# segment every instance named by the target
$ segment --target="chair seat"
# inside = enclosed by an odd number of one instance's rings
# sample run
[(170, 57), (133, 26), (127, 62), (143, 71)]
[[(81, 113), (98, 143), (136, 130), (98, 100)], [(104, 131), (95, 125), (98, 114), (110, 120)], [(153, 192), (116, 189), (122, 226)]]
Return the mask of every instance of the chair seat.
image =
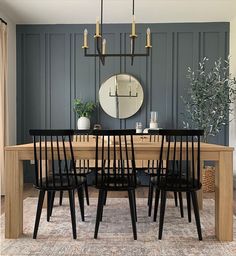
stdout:
[(197, 180), (192, 181), (186, 181), (185, 179), (176, 177), (160, 177), (159, 181), (157, 176), (151, 176), (151, 183), (159, 188), (161, 189), (159, 190), (172, 191), (180, 191), (184, 192), (191, 191), (195, 191), (200, 189), (202, 185), (200, 182), (199, 185)]
[(131, 180), (130, 177), (128, 179), (128, 175), (122, 175), (124, 176), (119, 175), (113, 176), (115, 175), (109, 175), (109, 178), (106, 174), (102, 179), (102, 175), (100, 173), (97, 177), (97, 185), (95, 180), (96, 188), (101, 189), (111, 190), (116, 191), (126, 191), (129, 189), (134, 189), (137, 185), (138, 184), (142, 182), (140, 180), (136, 178), (136, 182), (134, 176)]
[(40, 186), (40, 188), (36, 185), (34, 185), (35, 188), (40, 189), (60, 191), (61, 190), (66, 190), (75, 189), (81, 186), (86, 180), (86, 178), (85, 177), (76, 175), (77, 183), (76, 185), (76, 182), (75, 177), (70, 174), (69, 181), (69, 185), (66, 175), (67, 174), (63, 175), (62, 176), (62, 181), (59, 176), (55, 175), (54, 181), (53, 183), (53, 178), (51, 175), (48, 179), (48, 182), (46, 182), (46, 178), (43, 178), (42, 181), (42, 186)]

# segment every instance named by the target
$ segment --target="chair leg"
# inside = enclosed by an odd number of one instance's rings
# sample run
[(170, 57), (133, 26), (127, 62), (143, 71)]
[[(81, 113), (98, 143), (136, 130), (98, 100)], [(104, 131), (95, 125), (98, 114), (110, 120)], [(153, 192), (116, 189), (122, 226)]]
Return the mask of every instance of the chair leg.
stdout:
[(99, 191), (98, 202), (97, 207), (96, 222), (95, 227), (94, 238), (97, 239), (97, 238), (99, 227), (101, 216), (101, 212), (103, 205), (102, 197), (103, 195), (103, 191), (101, 188)]
[(50, 214), (50, 218), (51, 217), (54, 204), (55, 195), (55, 191), (53, 191), (51, 195), (50, 209), (50, 213), (49, 211)]
[(48, 223), (50, 220), (51, 214), (52, 216), (52, 211), (54, 203), (55, 191), (48, 191), (47, 194), (47, 219)]
[(201, 226), (200, 219), (199, 210), (198, 203), (196, 193), (197, 192), (193, 191), (191, 193), (193, 205), (195, 217), (196, 224), (197, 228), (198, 236), (199, 240), (202, 240), (202, 238)]
[(174, 192), (174, 194), (175, 206), (178, 207), (178, 201), (177, 196), (177, 192)]
[(155, 196), (155, 201), (154, 212), (154, 216), (153, 221), (156, 222), (157, 216), (158, 207), (159, 201), (160, 191), (157, 187), (155, 193), (156, 193)]
[(182, 193), (180, 192), (178, 192), (179, 198), (180, 209), (181, 217), (182, 219), (184, 217), (183, 206)]
[(63, 195), (63, 191), (60, 191), (59, 203), (60, 207), (62, 205)]
[(68, 191), (69, 195), (70, 209), (71, 216), (72, 228), (73, 234), (73, 238), (75, 239), (77, 238), (76, 227), (75, 209), (74, 195), (74, 191), (70, 190)]
[(81, 219), (82, 221), (86, 220), (84, 218), (84, 200), (83, 187), (81, 186), (82, 187), (77, 188), (78, 197), (80, 209), (81, 215)]
[(35, 224), (34, 228), (33, 239), (36, 239), (38, 230), (38, 228), (40, 220), (42, 209), (45, 193), (45, 191), (39, 191), (38, 203), (36, 215)]
[(147, 206), (151, 205), (150, 204), (150, 200), (151, 190), (151, 184), (150, 175), (149, 177), (149, 184), (148, 197)]
[(188, 215), (188, 221), (191, 222), (191, 203), (190, 192), (186, 192), (187, 205)]
[(150, 191), (149, 204), (148, 215), (150, 218), (152, 209), (153, 193), (153, 185), (154, 184), (150, 183)]
[(86, 199), (87, 205), (89, 205), (89, 198), (88, 187), (87, 180), (85, 180), (84, 187)]
[(106, 203), (107, 194), (107, 190), (103, 190), (102, 195), (102, 200), (101, 198), (102, 202), (102, 206), (100, 216), (100, 221), (102, 221), (103, 214), (103, 210), (104, 206)]
[(160, 241), (162, 238), (163, 229), (164, 221), (165, 210), (166, 202), (166, 191), (163, 191), (162, 189), (161, 194), (161, 198), (160, 213), (159, 229), (159, 237), (158, 237)]
[(106, 205), (107, 194), (107, 190), (105, 190), (104, 198), (103, 203), (103, 205)]
[(134, 189), (132, 194), (133, 194), (134, 210), (135, 212), (135, 219), (137, 223), (137, 213), (136, 200), (135, 190)]
[(51, 191), (47, 191), (47, 222), (51, 221), (50, 220), (50, 215), (51, 201), (51, 194), (52, 192)]
[(134, 240), (137, 240), (137, 236), (136, 223), (135, 213), (134, 196), (131, 194), (133, 194), (133, 190), (128, 190), (128, 194), (130, 207), (131, 218), (132, 222), (133, 234)]

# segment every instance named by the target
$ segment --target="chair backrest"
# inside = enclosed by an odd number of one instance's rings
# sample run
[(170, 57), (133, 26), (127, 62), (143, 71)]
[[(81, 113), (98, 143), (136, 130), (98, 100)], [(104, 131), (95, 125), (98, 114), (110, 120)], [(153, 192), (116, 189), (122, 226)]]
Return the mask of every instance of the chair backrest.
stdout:
[[(77, 185), (77, 181), (74, 162), (74, 157), (72, 145), (72, 137), (75, 131), (71, 130), (30, 130), (29, 132), (31, 136), (33, 136), (34, 149), (35, 169), (35, 185), (37, 188), (52, 189), (66, 188), (72, 186), (72, 184)], [(72, 162), (72, 164), (69, 163)]]
[(136, 186), (136, 174), (135, 161), (134, 148), (133, 137), (136, 133), (136, 130), (130, 130), (94, 130), (93, 134), (96, 136), (96, 142), (95, 177), (95, 185), (101, 185), (105, 187), (113, 187), (114, 189), (118, 189), (124, 187)]
[[(94, 160), (82, 159), (75, 161), (76, 169), (77, 174), (79, 174), (83, 176), (87, 174), (92, 171), (91, 170), (90, 167), (94, 167)], [(92, 134), (93, 130), (74, 130), (73, 142), (90, 142), (92, 138)]]
[(93, 131), (94, 130), (87, 129), (89, 130), (74, 130), (74, 132), (73, 141), (78, 142), (89, 142), (90, 139), (92, 135)]
[[(161, 145), (159, 159), (157, 162), (157, 167), (154, 171), (156, 170), (157, 180), (162, 182), (162, 185), (179, 189), (194, 188), (201, 188), (200, 179), (200, 143), (201, 137), (205, 132), (202, 130), (189, 130), (185, 129), (179, 130), (168, 130), (162, 129), (158, 131), (150, 130), (149, 133), (153, 135), (158, 133), (161, 137)], [(165, 161), (165, 167), (163, 164)]]
[[(147, 167), (147, 171), (149, 175), (150, 174), (157, 172), (155, 171), (158, 166), (157, 163), (157, 161), (151, 160), (147, 160), (146, 163)], [(162, 137), (158, 134), (160, 133), (156, 133), (154, 134), (149, 134), (149, 142), (152, 142), (157, 143), (161, 142)], [(144, 160), (143, 162), (145, 163)], [(163, 163), (165, 163), (164, 161)]]

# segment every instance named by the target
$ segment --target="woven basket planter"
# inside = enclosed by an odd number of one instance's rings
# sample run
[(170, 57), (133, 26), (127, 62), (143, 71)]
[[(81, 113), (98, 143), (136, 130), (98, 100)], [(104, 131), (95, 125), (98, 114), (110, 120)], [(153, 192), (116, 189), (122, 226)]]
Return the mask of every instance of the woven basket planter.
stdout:
[(203, 192), (214, 192), (215, 190), (215, 167), (211, 166), (205, 166), (204, 170), (203, 168), (202, 180)]

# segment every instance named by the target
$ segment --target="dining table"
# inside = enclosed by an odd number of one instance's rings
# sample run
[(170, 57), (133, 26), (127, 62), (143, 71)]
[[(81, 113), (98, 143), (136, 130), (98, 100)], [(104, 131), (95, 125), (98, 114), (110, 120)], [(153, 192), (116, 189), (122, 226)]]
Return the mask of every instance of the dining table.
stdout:
[[(220, 145), (204, 143), (201, 142), (200, 161), (201, 159), (201, 172), (202, 172), (204, 161), (214, 161), (215, 169), (215, 236), (220, 241), (233, 241), (233, 156), (233, 152), (234, 148)], [(27, 144), (23, 144), (10, 146), (5, 146), (5, 183), (6, 187), (5, 196), (5, 237), (13, 239), (20, 237), (23, 233), (23, 189), (24, 181), (23, 162), (25, 161), (34, 160), (34, 147), (32, 142)], [(161, 146), (161, 142), (151, 142), (143, 137), (139, 137), (142, 139), (134, 140), (134, 147), (135, 159), (139, 164), (148, 160), (153, 160), (158, 159)], [(95, 153), (96, 149), (95, 144), (95, 140), (91, 140), (88, 142), (72, 142), (75, 160), (84, 159), (95, 160)], [(198, 193), (199, 208), (203, 211), (203, 193), (201, 189)], [(69, 149), (69, 143), (65, 145)]]

